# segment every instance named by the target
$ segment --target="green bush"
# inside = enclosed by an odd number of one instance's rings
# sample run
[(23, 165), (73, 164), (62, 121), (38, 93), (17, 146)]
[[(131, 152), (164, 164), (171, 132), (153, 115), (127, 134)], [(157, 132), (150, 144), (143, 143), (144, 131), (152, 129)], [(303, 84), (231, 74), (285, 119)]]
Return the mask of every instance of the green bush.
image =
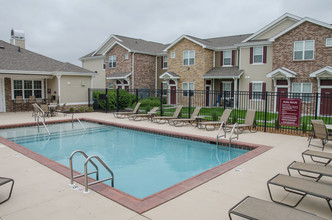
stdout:
[(85, 108), (84, 107), (80, 107), (78, 110), (78, 112), (81, 112), (79, 113), (85, 112)]
[(69, 110), (71, 113), (74, 112), (74, 108), (72, 106)]
[(93, 108), (92, 107), (88, 107), (87, 111), (89, 112), (93, 112)]
[[(135, 100), (136, 102), (136, 96), (131, 94), (125, 90), (120, 89), (119, 92), (119, 109), (124, 109), (132, 105)], [(111, 110), (115, 110), (116, 108), (116, 98), (117, 94), (116, 90), (110, 90), (108, 93), (108, 109)], [(93, 98), (98, 100), (98, 104), (101, 109), (106, 109), (106, 100), (100, 100), (99, 97), (100, 94), (105, 94), (105, 91), (96, 91), (94, 92), (93, 93)]]
[(218, 121), (218, 112), (214, 110), (213, 110), (211, 115), (212, 117), (212, 121)]

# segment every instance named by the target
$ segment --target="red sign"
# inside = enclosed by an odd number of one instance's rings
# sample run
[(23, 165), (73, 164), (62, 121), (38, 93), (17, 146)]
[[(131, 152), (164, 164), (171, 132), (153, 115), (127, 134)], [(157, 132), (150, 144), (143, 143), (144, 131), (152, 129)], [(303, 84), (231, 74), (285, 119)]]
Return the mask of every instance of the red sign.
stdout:
[(280, 98), (279, 113), (279, 125), (290, 126), (300, 127), (301, 111), (301, 99), (284, 98)]

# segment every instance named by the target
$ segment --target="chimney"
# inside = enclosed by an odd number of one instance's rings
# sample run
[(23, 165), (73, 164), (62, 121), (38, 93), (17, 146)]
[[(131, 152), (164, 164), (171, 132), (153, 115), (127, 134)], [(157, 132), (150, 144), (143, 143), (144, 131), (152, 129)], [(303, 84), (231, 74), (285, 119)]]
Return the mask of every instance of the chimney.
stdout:
[(24, 31), (20, 30), (16, 30), (12, 29), (11, 31), (11, 35), (10, 42), (11, 44), (22, 48), (25, 49), (25, 36)]

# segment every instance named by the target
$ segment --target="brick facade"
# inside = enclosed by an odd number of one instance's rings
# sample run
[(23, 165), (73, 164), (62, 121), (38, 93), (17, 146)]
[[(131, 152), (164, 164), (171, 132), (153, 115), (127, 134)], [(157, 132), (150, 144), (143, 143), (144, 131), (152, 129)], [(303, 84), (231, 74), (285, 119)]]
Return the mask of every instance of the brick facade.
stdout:
[[(114, 73), (131, 73), (133, 74), (129, 77), (130, 81), (130, 88), (140, 89), (142, 88), (155, 89), (156, 56), (154, 56), (136, 53), (130, 53), (125, 49), (119, 45), (115, 45), (105, 56), (106, 62), (106, 67), (105, 71), (106, 73), (106, 77), (110, 77)], [(116, 55), (116, 68), (110, 68), (108, 62), (109, 56)], [(106, 80), (106, 86), (108, 86), (108, 83), (113, 82), (115, 89), (115, 80)], [(134, 71), (132, 68), (132, 57), (134, 57)], [(125, 54), (128, 54), (128, 59), (125, 59)], [(134, 83), (132, 78), (134, 74)]]
[[(317, 92), (318, 90), (317, 85), (317, 81), (315, 78), (309, 77), (309, 74), (318, 70), (324, 67), (332, 65), (332, 47), (326, 47), (326, 38), (332, 38), (332, 30), (309, 22), (304, 22), (304, 23), (295, 28), (287, 33), (276, 39), (273, 46), (273, 61), (272, 66), (274, 70), (278, 68), (285, 67), (293, 71), (297, 74), (296, 78), (292, 79), (291, 82), (311, 82), (313, 86), (312, 91)], [(293, 61), (293, 55), (294, 41), (301, 41), (304, 40), (315, 40), (314, 51), (314, 60), (300, 61)]]
[[(177, 89), (182, 90), (182, 82), (194, 82), (195, 90), (205, 90), (204, 86), (204, 82), (203, 75), (210, 70), (213, 66), (213, 51), (205, 49), (201, 46), (186, 39), (182, 39), (181, 41), (168, 50), (168, 72), (174, 72), (181, 77), (178, 83)], [(183, 52), (188, 50), (195, 50), (195, 64), (188, 66), (183, 65)], [(175, 52), (175, 58), (170, 58), (170, 53)]]

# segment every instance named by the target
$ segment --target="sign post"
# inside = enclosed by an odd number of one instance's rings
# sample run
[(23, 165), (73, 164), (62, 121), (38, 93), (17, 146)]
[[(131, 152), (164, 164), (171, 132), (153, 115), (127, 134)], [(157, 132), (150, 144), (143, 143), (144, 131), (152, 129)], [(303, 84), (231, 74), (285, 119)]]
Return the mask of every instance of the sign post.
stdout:
[(279, 125), (288, 126), (300, 127), (301, 113), (301, 99), (289, 98), (282, 98), (280, 99), (279, 112)]

